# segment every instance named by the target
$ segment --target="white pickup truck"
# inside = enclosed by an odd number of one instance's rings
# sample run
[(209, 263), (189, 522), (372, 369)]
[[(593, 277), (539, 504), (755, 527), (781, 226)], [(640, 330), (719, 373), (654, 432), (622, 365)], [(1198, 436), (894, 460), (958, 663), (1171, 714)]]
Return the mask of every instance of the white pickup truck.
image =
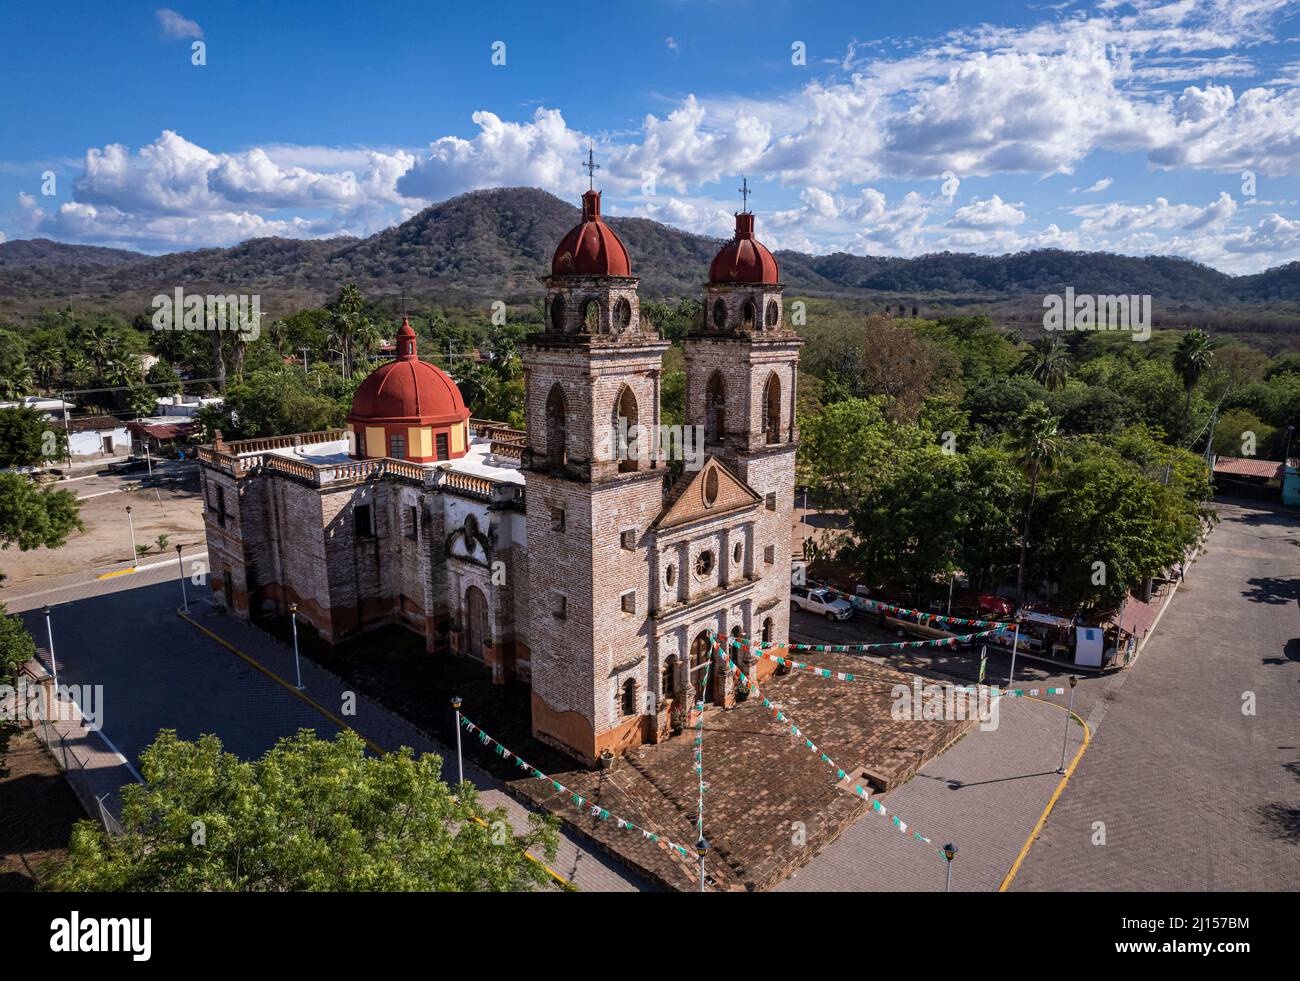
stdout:
[(791, 602), (794, 607), (815, 614), (823, 615), (829, 620), (847, 620), (853, 615), (853, 605), (832, 590), (820, 587), (792, 586), (791, 591)]

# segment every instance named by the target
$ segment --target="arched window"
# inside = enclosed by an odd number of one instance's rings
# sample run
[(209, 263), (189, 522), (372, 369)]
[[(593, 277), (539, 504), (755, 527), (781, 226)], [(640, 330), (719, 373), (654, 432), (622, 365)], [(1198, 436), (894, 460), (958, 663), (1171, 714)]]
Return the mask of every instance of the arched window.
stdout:
[(618, 449), (618, 472), (634, 472), (639, 469), (640, 446), (638, 436), (638, 409), (636, 399), (630, 387), (624, 385), (616, 402), (614, 422), (616, 445)]
[(773, 622), (771, 617), (767, 617), (763, 620), (761, 636), (761, 639), (764, 644), (772, 643)]
[(675, 655), (671, 655), (665, 661), (662, 669), (660, 683), (660, 698), (667, 698), (672, 697), (676, 690), (675, 679), (675, 672), (677, 659)]
[(622, 684), (621, 707), (621, 714), (627, 716), (636, 714), (636, 688), (634, 679), (629, 678)]
[(763, 429), (767, 445), (781, 442), (781, 419), (782, 415), (781, 392), (781, 384), (777, 375), (774, 373), (770, 375), (764, 391), (763, 414)]
[(746, 301), (742, 309), (742, 321), (746, 327), (752, 328), (755, 322), (756, 310), (754, 303), (751, 301)]
[(563, 467), (567, 462), (567, 404), (562, 388), (558, 382), (551, 388), (546, 405), (546, 448), (548, 465), (553, 468)]
[(589, 333), (594, 333), (599, 332), (600, 325), (601, 311), (600, 303), (595, 298), (587, 301), (583, 308), (583, 313), (584, 329)]
[(712, 310), (712, 318), (714, 326), (719, 329), (723, 328), (726, 324), (727, 316), (726, 305), (722, 298), (718, 298), (713, 305)]
[(775, 328), (779, 320), (779, 309), (776, 300), (769, 300), (766, 306), (765, 323), (768, 328)]
[(559, 333), (564, 331), (565, 327), (565, 305), (564, 298), (560, 295), (556, 295), (552, 302), (550, 308), (551, 326), (552, 331)]
[(725, 435), (725, 413), (726, 399), (725, 384), (721, 371), (715, 371), (710, 377), (706, 387), (705, 400), (705, 445), (715, 445), (721, 443)]
[(618, 299), (614, 307), (614, 323), (616, 330), (621, 332), (629, 327), (632, 317), (632, 309), (628, 300), (624, 297)]

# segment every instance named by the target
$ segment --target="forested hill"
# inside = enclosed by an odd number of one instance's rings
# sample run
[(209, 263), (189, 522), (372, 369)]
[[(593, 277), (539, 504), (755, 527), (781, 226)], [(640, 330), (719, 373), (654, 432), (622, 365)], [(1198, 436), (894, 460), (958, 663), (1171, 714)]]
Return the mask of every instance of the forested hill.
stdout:
[[(0, 309), (28, 309), (63, 302), (93, 302), (139, 311), (153, 294), (177, 288), (264, 293), (264, 309), (323, 302), (335, 294), (341, 282), (354, 282), (368, 295), (395, 295), (404, 289), (410, 297), (518, 299), (538, 293), (556, 243), (578, 219), (578, 208), (546, 192), (529, 187), (472, 192), (427, 208), (405, 222), (364, 239), (342, 238), (320, 240), (254, 239), (234, 247), (149, 256), (124, 250), (62, 244), (40, 239), (0, 242)], [(790, 290), (816, 295), (867, 296), (878, 294), (922, 298), (964, 297), (1006, 300), (1061, 291), (1071, 285), (1078, 293), (1149, 293), (1163, 301), (1218, 306), (1300, 300), (1300, 262), (1251, 276), (1233, 277), (1190, 260), (1159, 256), (1136, 258), (1111, 254), (1044, 250), (997, 256), (945, 252), (908, 259), (835, 254), (819, 256), (779, 251), (784, 281)], [(612, 218), (608, 220), (626, 242), (643, 292), (651, 296), (690, 296), (698, 292), (719, 242), (641, 218)]]

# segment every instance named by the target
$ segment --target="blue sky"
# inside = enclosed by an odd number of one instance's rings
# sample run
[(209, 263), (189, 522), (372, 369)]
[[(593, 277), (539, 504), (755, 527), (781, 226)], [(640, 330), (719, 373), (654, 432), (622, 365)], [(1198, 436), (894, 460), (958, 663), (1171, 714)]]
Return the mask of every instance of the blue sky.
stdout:
[[(262, 235), (366, 235), (402, 220), (431, 203), (477, 187), (528, 184), (575, 199), (587, 180), (579, 165), (594, 142), (608, 213), (643, 215), (703, 234), (728, 235), (742, 172), (751, 180), (760, 236), (775, 248), (901, 255), (947, 250), (993, 253), (1050, 247), (1184, 255), (1232, 272), (1251, 272), (1300, 257), (1300, 4), (1292, 0), (1196, 0), (1126, 3), (755, 3), (678, 0), (556, 5), (501, 3), (186, 3), (167, 8), (151, 3), (4, 5), (0, 23), (0, 236), (41, 237), (157, 252), (229, 244)], [(203, 43), (206, 65), (191, 64), (194, 42)], [(504, 43), (504, 64), (493, 64), (494, 43)]]

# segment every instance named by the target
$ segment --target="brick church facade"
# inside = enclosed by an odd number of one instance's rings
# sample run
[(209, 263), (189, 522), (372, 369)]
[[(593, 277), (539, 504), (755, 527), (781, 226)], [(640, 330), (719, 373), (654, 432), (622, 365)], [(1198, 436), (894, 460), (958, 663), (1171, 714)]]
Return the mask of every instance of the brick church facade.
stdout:
[[(498, 681), (531, 684), (533, 735), (585, 761), (669, 736), (672, 709), (700, 697), (719, 706), (734, 701), (736, 680), (709, 659), (708, 633), (769, 639), (787, 637), (795, 454), (799, 438), (794, 415), (799, 339), (785, 324), (777, 261), (754, 237), (753, 214), (737, 213), (736, 232), (710, 265), (703, 317), (685, 339), (687, 428), (704, 440), (698, 470), (668, 458), (681, 443), (661, 437), (660, 400), (664, 339), (642, 320), (628, 251), (600, 215), (600, 193), (584, 194), (582, 220), (557, 246), (546, 287), (546, 326), (524, 343), (526, 430), (472, 419), (453, 381), (437, 367), (418, 359), (415, 334), (405, 322), (397, 338), (397, 357), (374, 371), (359, 387), (344, 430), (227, 443), (220, 439), (200, 452), (213, 599), (233, 615), (245, 618), (291, 609), (332, 643), (374, 626), (397, 623), (424, 635), (429, 652), (474, 658)], [(742, 664), (751, 675), (769, 662)]]

